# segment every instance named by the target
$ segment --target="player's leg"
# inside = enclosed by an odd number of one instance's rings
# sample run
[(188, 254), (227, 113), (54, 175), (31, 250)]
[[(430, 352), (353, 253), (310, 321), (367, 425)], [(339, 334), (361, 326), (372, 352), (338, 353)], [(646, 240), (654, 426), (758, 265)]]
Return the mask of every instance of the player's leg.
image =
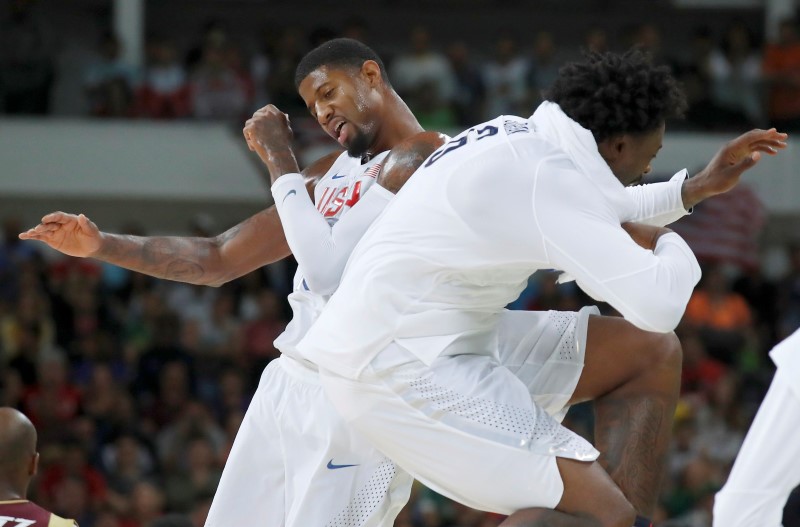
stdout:
[[(470, 507), (507, 514), (523, 514), (527, 517), (512, 517), (510, 525), (535, 525), (533, 516), (544, 516), (535, 521), (558, 520), (564, 525), (632, 526), (634, 510), (616, 486), (593, 460), (599, 454), (586, 441), (561, 426), (543, 410), (536, 408), (524, 386), (506, 369), (498, 366), (485, 356), (465, 355), (441, 358), (430, 368), (407, 355), (390, 366), (373, 361), (374, 368), (364, 380), (355, 381), (322, 372), (323, 383), (331, 400), (350, 425), (361, 432), (384, 453), (429, 487)], [(557, 456), (577, 460), (571, 463), (558, 460)]]
[(727, 481), (715, 498), (713, 526), (718, 527), (780, 527), (783, 510), (791, 491), (800, 483), (800, 442), (797, 438), (800, 415), (800, 371), (783, 371), (780, 366), (750, 428)]
[(590, 316), (589, 321), (584, 367), (570, 403), (594, 400), (595, 422), (595, 444), (601, 452), (600, 462), (641, 515), (651, 516), (654, 510), (664, 472), (674, 410), (679, 396), (682, 354), (680, 343), (674, 333), (662, 334), (642, 331), (620, 317)]
[(273, 362), (266, 368), (236, 436), (208, 514), (205, 527), (228, 527), (232, 525), (259, 525), (263, 527), (285, 527), (285, 504), (285, 472), (280, 441), (280, 434), (270, 400), (275, 384), (274, 379), (278, 371), (277, 363)]
[(284, 392), (289, 395), (282, 398), (276, 409), (277, 418), (281, 426), (283, 454), (287, 476), (286, 489), (287, 503), (286, 526), (343, 526), (364, 527), (391, 526), (396, 516), (408, 500), (413, 479), (379, 452), (360, 435), (346, 424), (329, 401), (322, 388), (317, 372), (287, 356), (278, 360), (284, 372)]

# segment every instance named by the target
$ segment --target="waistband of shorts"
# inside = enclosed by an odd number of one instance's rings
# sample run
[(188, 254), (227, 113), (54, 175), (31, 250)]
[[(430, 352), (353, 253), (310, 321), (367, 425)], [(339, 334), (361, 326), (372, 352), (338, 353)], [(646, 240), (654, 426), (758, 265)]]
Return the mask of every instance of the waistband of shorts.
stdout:
[(281, 368), (288, 374), (294, 378), (301, 381), (312, 384), (319, 385), (320, 381), (319, 372), (316, 366), (309, 362), (300, 360), (287, 355), (281, 355), (277, 360)]

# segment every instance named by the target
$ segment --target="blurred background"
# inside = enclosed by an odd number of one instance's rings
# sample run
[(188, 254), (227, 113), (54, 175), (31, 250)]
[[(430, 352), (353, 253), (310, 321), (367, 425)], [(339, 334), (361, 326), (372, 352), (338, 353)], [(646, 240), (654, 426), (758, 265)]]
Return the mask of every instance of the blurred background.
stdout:
[[(305, 164), (338, 146), (310, 119), (293, 86), (294, 68), (304, 53), (332, 36), (362, 39), (384, 58), (392, 83), (426, 128), (452, 133), (500, 114), (529, 115), (564, 62), (581, 57), (581, 50), (620, 51), (639, 45), (680, 80), (691, 104), (685, 120), (670, 123), (651, 181), (702, 168), (722, 143), (751, 128), (775, 126), (790, 134), (790, 148), (775, 159), (764, 159), (736, 190), (703, 204), (675, 225), (699, 256), (705, 272), (678, 330), (684, 349), (684, 380), (657, 526), (709, 527), (713, 493), (721, 486), (774, 371), (766, 351), (800, 325), (800, 191), (796, 166), (798, 143), (791, 134), (800, 129), (800, 37), (795, 0), (351, 0), (346, 2), (295, 0), (0, 0), (0, 344), (0, 404), (22, 409), (39, 428), (42, 463), (30, 497), (61, 515), (77, 519), (82, 527), (145, 527), (166, 513), (183, 513), (202, 526), (227, 454), (263, 367), (278, 355), (271, 342), (285, 328), (294, 262), (290, 258), (216, 289), (160, 281), (94, 261), (65, 258), (16, 236), (53, 209), (85, 213), (106, 231), (142, 234), (216, 235), (271, 203), (263, 167), (240, 136), (244, 121), (258, 108), (271, 102), (290, 114), (300, 161)], [(503, 518), (466, 509), (419, 486), (395, 525), (406, 527), (489, 527)], [(571, 286), (556, 286), (552, 275), (538, 273), (513, 308), (573, 310), (590, 301)], [(566, 424), (591, 438), (592, 408), (581, 405), (571, 411)], [(785, 527), (800, 526), (800, 495), (785, 509)]]

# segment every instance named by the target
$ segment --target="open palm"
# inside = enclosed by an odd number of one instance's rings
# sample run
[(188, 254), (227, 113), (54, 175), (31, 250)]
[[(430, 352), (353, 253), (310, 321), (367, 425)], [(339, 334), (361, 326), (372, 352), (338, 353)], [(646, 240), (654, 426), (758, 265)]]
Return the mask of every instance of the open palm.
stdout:
[(100, 249), (102, 241), (102, 235), (96, 225), (83, 214), (77, 215), (60, 212), (54, 212), (43, 217), (39, 225), (20, 234), (19, 238), (25, 240), (38, 240), (59, 251), (70, 256), (83, 257), (91, 256)]

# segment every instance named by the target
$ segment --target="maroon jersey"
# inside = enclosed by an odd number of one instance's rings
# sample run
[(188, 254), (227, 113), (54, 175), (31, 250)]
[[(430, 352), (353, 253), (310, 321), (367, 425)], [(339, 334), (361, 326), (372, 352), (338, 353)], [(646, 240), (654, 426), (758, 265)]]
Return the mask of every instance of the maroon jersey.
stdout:
[(60, 517), (50, 512), (27, 500), (13, 500), (9, 501), (0, 501), (0, 527), (75, 527), (78, 525), (72, 520), (68, 520)]

